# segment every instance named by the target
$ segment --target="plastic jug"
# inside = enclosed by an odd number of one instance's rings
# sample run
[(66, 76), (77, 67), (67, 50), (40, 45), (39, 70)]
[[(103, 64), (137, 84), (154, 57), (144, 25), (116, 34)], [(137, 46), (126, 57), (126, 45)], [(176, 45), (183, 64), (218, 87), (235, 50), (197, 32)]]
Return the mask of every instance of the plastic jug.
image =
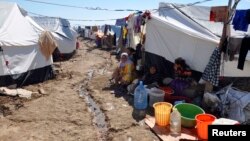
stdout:
[(170, 115), (170, 131), (171, 135), (178, 136), (181, 134), (181, 115), (178, 110), (177, 108), (173, 108), (173, 111)]
[(146, 88), (144, 86), (142, 81), (140, 81), (138, 86), (136, 87), (134, 95), (134, 105), (135, 109), (146, 109), (148, 105), (148, 94)]

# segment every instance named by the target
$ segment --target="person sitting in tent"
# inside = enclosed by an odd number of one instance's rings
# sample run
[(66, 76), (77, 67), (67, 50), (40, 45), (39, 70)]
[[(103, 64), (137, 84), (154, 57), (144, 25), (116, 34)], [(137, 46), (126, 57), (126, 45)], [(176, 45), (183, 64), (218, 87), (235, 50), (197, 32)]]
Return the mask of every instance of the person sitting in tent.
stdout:
[(152, 65), (149, 67), (149, 71), (144, 75), (140, 78), (139, 76), (139, 78), (134, 80), (127, 88), (128, 94), (129, 94), (133, 95), (135, 88), (138, 86), (139, 82), (139, 81), (143, 81), (143, 84), (148, 86), (147, 87), (147, 88), (158, 87), (160, 86), (158, 85), (161, 85), (162, 80), (159, 73), (158, 72), (156, 65)]
[(191, 75), (192, 77), (192, 72), (189, 66), (188, 66), (183, 58), (179, 57), (180, 58), (175, 59), (174, 67), (174, 71), (175, 75), (173, 80), (169, 79), (167, 80), (171, 80), (169, 84), (174, 90), (175, 91), (175, 95), (180, 96), (184, 96), (183, 91), (185, 89), (191, 86), (192, 80)]
[(143, 81), (145, 85), (149, 85), (154, 84), (158, 86), (161, 84), (161, 78), (159, 72), (158, 74), (157, 66), (155, 65), (151, 65), (149, 68), (149, 72), (148, 72), (143, 76), (142, 81)]
[(114, 78), (116, 84), (127, 85), (128, 85), (133, 81), (133, 77), (134, 69), (135, 68), (133, 63), (129, 58), (128, 54), (124, 52), (124, 53), (121, 54), (120, 62), (118, 67), (117, 67), (113, 73), (112, 78), (110, 80), (111, 82)]

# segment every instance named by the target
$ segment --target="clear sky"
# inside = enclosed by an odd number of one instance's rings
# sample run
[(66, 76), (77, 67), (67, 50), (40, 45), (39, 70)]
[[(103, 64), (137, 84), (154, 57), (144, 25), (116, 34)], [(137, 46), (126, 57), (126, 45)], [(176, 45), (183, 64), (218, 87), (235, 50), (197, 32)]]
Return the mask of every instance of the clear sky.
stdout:
[[(5, 1), (14, 2), (18, 3), (21, 7), (27, 11), (43, 15), (56, 17), (60, 17), (68, 19), (75, 19), (94, 20), (113, 19), (122, 18), (127, 16), (132, 12), (126, 11), (127, 12), (121, 11), (123, 12), (117, 11), (103, 11), (95, 10), (97, 11), (83, 9), (79, 8), (64, 7), (33, 2), (25, 0), (0, 0), (1, 1)], [(202, 0), (34, 0), (39, 1), (45, 2), (54, 3), (65, 5), (70, 5), (82, 7), (91, 7), (95, 8), (98, 7), (108, 9), (136, 9), (140, 10), (153, 9), (158, 9), (159, 2), (176, 3), (184, 4), (193, 3), (199, 1), (204, 1)], [(72, 25), (101, 25), (106, 23), (114, 25), (115, 21), (104, 21), (100, 22), (92, 21), (70, 21)], [(211, 0), (213, 1), (206, 2), (198, 5), (212, 6), (227, 5), (229, 0)], [(250, 0), (241, 0), (237, 8), (238, 9), (250, 9)]]

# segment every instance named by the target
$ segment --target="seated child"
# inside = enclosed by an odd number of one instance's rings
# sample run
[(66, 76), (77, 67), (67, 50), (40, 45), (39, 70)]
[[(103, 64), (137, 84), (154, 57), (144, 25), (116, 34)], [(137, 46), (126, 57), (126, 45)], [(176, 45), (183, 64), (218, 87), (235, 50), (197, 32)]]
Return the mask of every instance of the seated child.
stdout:
[(156, 87), (158, 87), (159, 86), (161, 82), (161, 78), (158, 72), (157, 71), (157, 67), (155, 65), (151, 65), (153, 66), (150, 66), (149, 70), (142, 78), (136, 79), (131, 83), (133, 84), (130, 84), (127, 88), (129, 94), (133, 94), (135, 89), (138, 85), (139, 81), (141, 81), (142, 80), (144, 85), (147, 85), (147, 88)]

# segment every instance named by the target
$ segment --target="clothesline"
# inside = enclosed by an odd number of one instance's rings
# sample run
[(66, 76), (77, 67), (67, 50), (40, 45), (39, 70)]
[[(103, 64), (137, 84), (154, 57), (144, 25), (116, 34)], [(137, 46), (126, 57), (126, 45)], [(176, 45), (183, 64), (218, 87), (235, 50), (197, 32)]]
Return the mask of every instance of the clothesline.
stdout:
[[(44, 2), (36, 0), (25, 0), (28, 1), (38, 3), (53, 5), (61, 6), (65, 7), (78, 8), (90, 10), (98, 10), (115, 11), (134, 11), (141, 12), (145, 11), (156, 12), (159, 10), (157, 9), (142, 10), (128, 9), (113, 9), (115, 10), (108, 9), (97, 7), (85, 7), (70, 5), (58, 4), (56, 3)], [(177, 7), (171, 7), (173, 8), (166, 7), (168, 10), (184, 8), (185, 7), (192, 6), (198, 4), (205, 3), (203, 2), (213, 1), (211, 0), (201, 0), (203, 1), (199, 1), (191, 3), (190, 3), (186, 5), (181, 6), (176, 8)], [(95, 20), (89, 19), (77, 19), (67, 18), (67, 20), (72, 21), (97, 21), (95, 22), (102, 21), (112, 21), (120, 19), (121, 19), (123, 18), (109, 19), (103, 19), (99, 20), (99, 19), (97, 20), (93, 19)], [(33, 12), (29, 12), (27, 13), (32, 13), (30, 14), (46, 17), (53, 17), (51, 16), (47, 16), (40, 14), (38, 14)], [(162, 8), (164, 8), (163, 6)]]
[[(24, 1), (28, 1), (30, 2), (44, 4), (57, 6), (66, 7), (75, 8), (89, 10), (93, 10), (97, 11), (95, 10), (106, 11), (114, 11), (118, 12), (123, 11), (138, 11), (136, 12), (140, 11), (144, 11), (146, 10), (132, 9), (110, 9), (98, 7), (88, 7), (78, 6), (65, 4), (61, 4), (55, 3), (47, 2), (36, 0), (26, 0)], [(178, 7), (180, 8), (184, 7), (189, 6), (200, 4), (210, 1), (213, 1), (211, 0), (200, 0), (202, 1), (198, 1), (191, 3), (190, 3), (184, 6)], [(153, 10), (158, 10), (156, 9), (149, 9), (150, 11)], [(176, 9), (174, 8), (168, 8), (171, 9)]]

